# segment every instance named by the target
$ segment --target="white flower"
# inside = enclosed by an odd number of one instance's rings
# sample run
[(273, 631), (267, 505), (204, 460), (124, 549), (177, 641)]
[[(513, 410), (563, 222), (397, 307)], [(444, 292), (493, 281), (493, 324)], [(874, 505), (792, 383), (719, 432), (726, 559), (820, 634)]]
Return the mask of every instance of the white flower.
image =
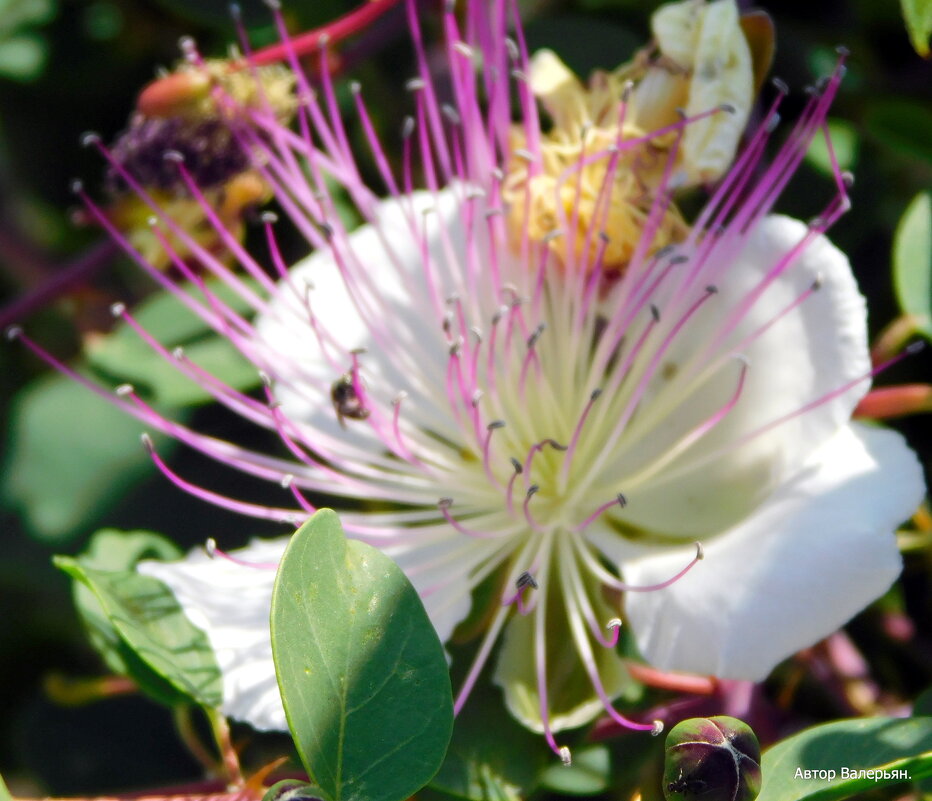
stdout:
[[(620, 615), (627, 618), (645, 658), (662, 667), (759, 681), (782, 659), (825, 636), (886, 590), (901, 569), (893, 532), (924, 492), (919, 465), (896, 433), (850, 423), (851, 412), (870, 384), (865, 308), (845, 257), (823, 234), (847, 204), (844, 175), (824, 213), (809, 225), (771, 213), (772, 206), (822, 123), (841, 76), (839, 69), (811, 99), (795, 129), (770, 165), (760, 159), (776, 112), (772, 108), (693, 226), (683, 225), (671, 203), (680, 140), (696, 121), (690, 116), (638, 137), (612, 120), (610, 145), (589, 149), (583, 136), (569, 165), (549, 174), (542, 156), (557, 141), (540, 133), (522, 47), (498, 29), (500, 4), (476, 0), (467, 9), (475, 41), (462, 42), (453, 13), (445, 12), (451, 103), (438, 101), (421, 45), (412, 121), (404, 125), (405, 168), (395, 177), (374, 134), (368, 140), (389, 195), (381, 200), (362, 180), (325, 77), (319, 98), (298, 78), (304, 103), (295, 135), (268, 110), (235, 130), (289, 216), (316, 251), (286, 273), (273, 244), (268, 266), (228, 243), (262, 291), (254, 292), (154, 208), (159, 224), (191, 250), (201, 267), (221, 277), (258, 312), (254, 326), (213, 296), (189, 303), (267, 376), (264, 401), (238, 394), (181, 357), (177, 365), (235, 412), (281, 435), (287, 454), (263, 454), (195, 432), (162, 417), (129, 388), (117, 402), (150, 424), (219, 461), (281, 485), (289, 503), (273, 510), (218, 496), (186, 482), (152, 453), (158, 465), (178, 486), (229, 508), (269, 519), (302, 520), (318, 496), (332, 498), (349, 535), (378, 546), (408, 573), (443, 641), (469, 613), (477, 586), (492, 581), (495, 607), (456, 708), (460, 708), (497, 642), (501, 642), (494, 674), (511, 712), (561, 752), (553, 733), (587, 722), (604, 710), (631, 728), (655, 728), (626, 720), (610, 705), (630, 679), (615, 649)], [(255, 542), (233, 557), (255, 566), (193, 553), (182, 562), (139, 565), (171, 587), (194, 622), (207, 632), (224, 672), (224, 712), (264, 729), (285, 729), (271, 658), (267, 621), (275, 565), (286, 541)], [(613, 264), (604, 261), (620, 203), (636, 208), (638, 235)], [(349, 234), (336, 215), (325, 177), (343, 186), (367, 222)], [(530, 196), (544, 184), (560, 198), (543, 212)], [(513, 129), (508, 92), (514, 92), (525, 113)], [(615, 181), (623, 174), (642, 179), (637, 191)], [(624, 117), (625, 100), (616, 96), (611, 111)], [(412, 191), (415, 160), (424, 188)], [(705, 560), (697, 565), (697, 539), (705, 544)], [(577, 216), (586, 191), (586, 225)], [(371, 135), (361, 95), (357, 106)], [(637, 93), (639, 114), (650, 97)]]

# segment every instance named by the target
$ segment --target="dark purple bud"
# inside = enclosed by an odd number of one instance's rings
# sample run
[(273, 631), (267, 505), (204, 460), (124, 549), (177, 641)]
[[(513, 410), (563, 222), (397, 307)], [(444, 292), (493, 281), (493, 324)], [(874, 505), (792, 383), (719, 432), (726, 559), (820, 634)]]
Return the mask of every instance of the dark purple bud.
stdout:
[(666, 739), (663, 790), (666, 801), (754, 801), (761, 789), (760, 748), (757, 738), (749, 726), (737, 719), (725, 716), (709, 718), (694, 718), (680, 722), (669, 733)]

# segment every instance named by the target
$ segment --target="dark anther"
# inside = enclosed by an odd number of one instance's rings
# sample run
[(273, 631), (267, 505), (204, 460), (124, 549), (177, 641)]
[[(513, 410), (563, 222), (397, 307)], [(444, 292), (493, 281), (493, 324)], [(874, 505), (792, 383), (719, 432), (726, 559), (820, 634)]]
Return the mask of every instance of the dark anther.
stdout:
[(717, 294), (719, 290), (717, 286), (713, 285), (709, 285), (707, 286), (706, 287), (706, 292), (711, 295), (712, 294)]
[(520, 474), (523, 472), (523, 468), (520, 462), (514, 457), (509, 457), (516, 474)]
[(539, 485), (533, 484), (528, 489), (526, 494), (526, 498), (529, 499), (535, 495), (540, 489)]
[(491, 431), (497, 429), (504, 428), (506, 425), (505, 421), (501, 420), (494, 420), (487, 424), (487, 430)]
[(593, 402), (599, 398), (604, 391), (600, 388), (595, 388), (590, 395), (590, 401)]
[(778, 92), (785, 95), (789, 93), (789, 87), (785, 81), (778, 77), (774, 77), (771, 82)]
[(453, 503), (453, 499), (449, 497), (441, 497), (438, 501), (438, 507), (444, 510), (449, 509)]
[(621, 493), (617, 493), (617, 499), (618, 503), (621, 508), (625, 508), (627, 505), (627, 501), (626, 496)]
[(537, 342), (544, 331), (546, 327), (546, 323), (540, 323), (528, 339), (527, 342), (527, 348), (530, 349), (534, 348)]
[(660, 321), (660, 312), (658, 308), (655, 304), (650, 304), (650, 311), (654, 321), (658, 324)]

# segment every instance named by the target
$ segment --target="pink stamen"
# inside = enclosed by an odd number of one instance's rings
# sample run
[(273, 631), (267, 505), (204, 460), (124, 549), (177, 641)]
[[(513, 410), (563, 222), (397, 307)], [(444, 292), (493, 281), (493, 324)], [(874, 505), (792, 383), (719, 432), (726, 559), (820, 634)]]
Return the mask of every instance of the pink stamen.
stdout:
[(303, 516), (296, 515), (295, 510), (269, 507), (240, 501), (200, 487), (182, 478), (170, 468), (159, 455), (149, 434), (142, 434), (142, 441), (153, 462), (163, 475), (176, 486), (188, 494), (232, 512), (261, 519), (271, 520), (289, 525), (300, 525), (304, 520)]
[(564, 486), (569, 474), (569, 470), (584, 426), (592, 407), (602, 394), (602, 390), (597, 388), (590, 393), (589, 399), (576, 425), (564, 458), (560, 474), (561, 486)]
[(627, 501), (623, 494), (619, 493), (616, 498), (601, 505), (581, 523), (573, 530), (577, 532), (583, 532), (588, 526), (602, 515), (607, 510), (617, 505), (619, 508), (623, 508), (627, 505)]
[(216, 540), (212, 538), (208, 538), (205, 543), (205, 551), (211, 559), (218, 557), (237, 565), (243, 567), (264, 570), (278, 570), (279, 563), (252, 562), (238, 558), (229, 553), (222, 550), (217, 546)]
[(547, 529), (536, 521), (531, 513), (529, 506), (531, 500), (540, 489), (538, 485), (532, 484), (528, 489), (525, 495), (525, 499), (523, 503), (523, 510), (525, 519), (532, 529), (537, 532), (545, 532)]
[(505, 536), (505, 532), (497, 531), (488, 532), (475, 530), (468, 528), (454, 518), (449, 510), (453, 503), (453, 499), (446, 497), (439, 499), (437, 504), (440, 511), (444, 518), (454, 529), (460, 533), (470, 537), (482, 539), (497, 539)]

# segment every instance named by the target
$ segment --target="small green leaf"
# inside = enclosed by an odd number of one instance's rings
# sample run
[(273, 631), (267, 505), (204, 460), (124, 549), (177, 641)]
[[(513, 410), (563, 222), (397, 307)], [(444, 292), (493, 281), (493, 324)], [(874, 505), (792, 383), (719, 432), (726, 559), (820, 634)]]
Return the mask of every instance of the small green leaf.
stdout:
[(896, 295), (903, 312), (912, 318), (917, 329), (927, 337), (932, 339), (932, 200), (929, 193), (920, 193), (911, 202), (898, 223), (893, 242), (893, 276)]
[(911, 42), (917, 53), (924, 58), (928, 58), (930, 54), (929, 40), (932, 33), (932, 0), (901, 0), (902, 11)]
[(0, 778), (0, 801), (12, 801), (12, 797), (1, 775)]
[[(144, 426), (66, 376), (49, 374), (33, 382), (17, 395), (10, 416), (11, 442), (3, 473), (2, 494), (13, 504), (18, 507), (37, 536), (44, 540), (59, 542), (68, 539), (87, 520), (97, 514), (110, 502), (121, 496), (128, 487), (152, 471), (151, 464), (138, 438)], [(157, 438), (156, 443), (164, 455), (171, 444)]]
[[(129, 383), (152, 402), (167, 406), (186, 407), (209, 402), (213, 398), (201, 385), (184, 375), (172, 358), (167, 360), (146, 343), (128, 324), (121, 323), (110, 334), (91, 343), (85, 351), (91, 367), (108, 378), (112, 384)], [(259, 373), (236, 349), (228, 339), (219, 335), (170, 292), (159, 292), (133, 311), (134, 318), (169, 352), (183, 346), (185, 358), (236, 389), (247, 389), (259, 384)], [(246, 313), (250, 307), (229, 286), (214, 280), (205, 282), (209, 291), (240, 314)], [(189, 285), (184, 288), (192, 297), (203, 303), (204, 295)], [(255, 290), (255, 284), (245, 280), (246, 284)]]
[(541, 784), (551, 790), (572, 795), (590, 795), (603, 792), (609, 787), (611, 767), (609, 750), (606, 746), (596, 745), (574, 751), (572, 766), (566, 767), (559, 763), (553, 764), (544, 771), (541, 778)]
[[(913, 781), (932, 774), (932, 716), (906, 719), (882, 718), (845, 720), (812, 727), (775, 745), (764, 754), (762, 765), (763, 785), (757, 801), (831, 801), (904, 780), (896, 779), (856, 778), (859, 770), (903, 771)], [(855, 777), (842, 778), (842, 768), (855, 772)]]
[(312, 781), (321, 788), (328, 801), (402, 801), (425, 785), (435, 775), (443, 760), (452, 730), (452, 695), (444, 650), (417, 594), (401, 570), (381, 552), (365, 544), (345, 538), (336, 514), (322, 509), (294, 534), (280, 565), (272, 598), (271, 631), (273, 654), (285, 711), (298, 751)]
[[(827, 123), (829, 135), (840, 170), (850, 170), (856, 165), (859, 141), (856, 129), (848, 122), (836, 119), (829, 119)], [(807, 161), (823, 174), (831, 177), (834, 171), (825, 137), (820, 131), (813, 140), (806, 155)]]
[(120, 639), (119, 657), (132, 677), (140, 680), (141, 687), (163, 702), (175, 703), (191, 700), (208, 707), (218, 707), (222, 700), (222, 679), (213, 651), (205, 633), (193, 625), (184, 613), (170, 589), (157, 579), (126, 570), (102, 570), (90, 566), (86, 560), (58, 556), (54, 563), (93, 592), (109, 622)]
[[(180, 558), (181, 551), (166, 539), (154, 533), (140, 531), (124, 532), (110, 529), (95, 532), (80, 560), (85, 566), (107, 571), (133, 571), (138, 561), (147, 558), (170, 560)], [(134, 673), (124, 656), (127, 649), (125, 643), (111, 623), (104, 609), (94, 593), (80, 581), (73, 582), (73, 597), (76, 608), (87, 628), (91, 642), (109, 668), (116, 673), (129, 676)], [(177, 693), (169, 689), (164, 693), (164, 682), (157, 677), (143, 676), (135, 677), (141, 687), (150, 687), (155, 698), (164, 703), (170, 703)], [(133, 660), (134, 667), (139, 663)]]

